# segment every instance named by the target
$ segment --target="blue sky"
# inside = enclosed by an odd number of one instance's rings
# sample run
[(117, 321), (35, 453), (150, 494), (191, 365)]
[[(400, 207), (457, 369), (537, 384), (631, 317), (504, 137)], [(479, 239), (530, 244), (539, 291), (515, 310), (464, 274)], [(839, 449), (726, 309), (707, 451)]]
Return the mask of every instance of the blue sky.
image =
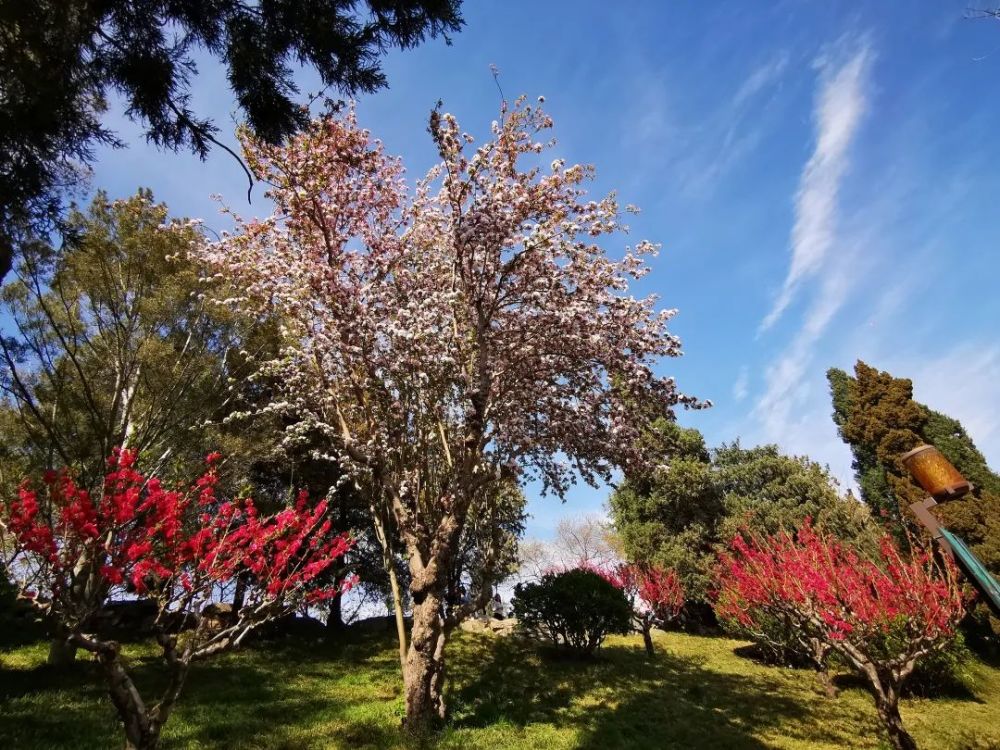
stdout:
[[(712, 410), (679, 415), (683, 423), (702, 429), (710, 445), (740, 437), (745, 445), (768, 441), (826, 463), (845, 484), (850, 481), (850, 455), (834, 432), (824, 374), (830, 365), (849, 369), (857, 358), (913, 380), (917, 399), (961, 419), (995, 468), (1000, 467), (1000, 253), (1000, 210), (1000, 96), (1000, 23), (964, 18), (968, 2), (651, 2), (630, 4), (628, 13), (607, 2), (469, 2), (465, 6), (466, 29), (448, 46), (439, 41), (387, 58), (388, 89), (358, 102), (360, 119), (394, 152), (404, 156), (412, 179), (423, 173), (436, 157), (425, 130), (428, 112), (440, 98), (470, 133), (485, 134), (500, 101), (488, 66), (497, 65), (506, 97), (543, 95), (556, 123), (556, 156), (597, 166), (596, 194), (612, 189), (644, 211), (630, 222), (633, 236), (662, 243), (663, 249), (638, 291), (659, 293), (663, 305), (681, 310), (672, 327), (684, 340), (685, 357), (663, 364), (685, 391), (716, 402)], [(115, 119), (117, 130), (133, 144), (127, 150), (99, 153), (92, 184), (120, 197), (146, 185), (175, 212), (222, 227), (210, 194), (220, 194), (244, 215), (268, 212), (259, 190), (248, 207), (240, 168), (220, 150), (205, 164), (188, 155), (162, 154), (144, 143), (135, 125)], [(205, 59), (194, 87), (193, 106), (216, 117), (229, 144), (236, 110), (221, 68)], [(548, 536), (562, 515), (600, 511), (607, 492), (580, 487), (565, 503), (531, 496), (529, 536)], [(303, 91), (319, 88), (310, 74), (301, 74)]]

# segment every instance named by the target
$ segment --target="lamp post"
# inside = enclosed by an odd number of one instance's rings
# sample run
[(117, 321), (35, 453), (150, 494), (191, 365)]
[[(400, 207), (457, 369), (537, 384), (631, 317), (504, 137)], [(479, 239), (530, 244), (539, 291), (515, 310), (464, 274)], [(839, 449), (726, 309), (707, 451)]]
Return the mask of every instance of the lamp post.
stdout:
[(929, 445), (921, 445), (900, 457), (903, 465), (930, 496), (909, 506), (919, 522), (930, 532), (932, 536), (951, 556), (959, 567), (997, 616), (1000, 616), (1000, 585), (960, 538), (944, 528), (929, 510), (939, 503), (960, 498), (972, 491), (973, 487), (937, 448)]

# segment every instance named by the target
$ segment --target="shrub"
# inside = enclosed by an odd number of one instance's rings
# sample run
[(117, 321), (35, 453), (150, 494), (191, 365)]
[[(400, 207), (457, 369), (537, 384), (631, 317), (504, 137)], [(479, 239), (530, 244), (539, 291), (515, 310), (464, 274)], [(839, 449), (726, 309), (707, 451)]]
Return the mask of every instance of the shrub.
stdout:
[(632, 608), (622, 591), (600, 575), (590, 570), (575, 569), (569, 571), (545, 574), (539, 582), (517, 586), (513, 603), (514, 612), (520, 627), (530, 636), (568, 650), (582, 656), (589, 656), (598, 648), (608, 633), (627, 633), (631, 625)]
[(735, 621), (749, 630), (758, 629), (762, 621), (786, 620), (791, 631), (804, 639), (814, 639), (849, 664), (868, 684), (891, 745), (898, 750), (915, 750), (917, 744), (904, 728), (897, 708), (901, 689), (918, 664), (932, 653), (944, 651), (953, 643), (957, 626), (964, 614), (965, 603), (956, 568), (949, 558), (942, 562), (911, 540), (911, 552), (905, 558), (888, 534), (882, 538), (877, 555), (865, 556), (857, 549), (811, 527), (807, 519), (795, 536), (785, 532), (766, 538), (736, 536), (728, 551), (719, 556), (717, 610), (721, 620)]

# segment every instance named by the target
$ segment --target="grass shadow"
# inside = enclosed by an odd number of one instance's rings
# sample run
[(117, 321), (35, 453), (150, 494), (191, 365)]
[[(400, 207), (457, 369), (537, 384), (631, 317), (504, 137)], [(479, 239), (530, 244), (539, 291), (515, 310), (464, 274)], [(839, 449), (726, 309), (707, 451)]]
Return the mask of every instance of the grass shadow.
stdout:
[[(346, 633), (335, 642), (265, 642), (194, 664), (175, 712), (165, 728), (163, 749), (186, 747), (213, 748), (295, 748), (318, 747), (384, 748), (399, 746), (398, 720), (381, 714), (369, 715), (371, 706), (394, 700), (400, 691), (398, 664), (377, 635)], [(85, 657), (67, 667), (0, 668), (0, 747), (91, 749), (120, 746), (123, 736), (100, 673), (92, 660)], [(166, 675), (157, 651), (148, 644), (136, 650), (125, 649), (132, 675), (142, 695), (152, 702), (165, 685)]]
[(650, 661), (638, 647), (607, 646), (590, 661), (545, 658), (531, 645), (512, 639), (495, 638), (470, 643), (457, 654), (452, 667), (458, 683), (452, 694), (453, 726), (476, 728), (504, 721), (519, 726), (542, 722), (565, 726), (571, 724), (579, 730), (581, 750), (616, 748), (710, 747), (755, 750), (767, 747), (749, 731), (764, 724), (774, 726), (801, 718), (803, 708), (752, 678), (739, 678), (706, 669), (698, 658), (675, 656), (660, 649)]

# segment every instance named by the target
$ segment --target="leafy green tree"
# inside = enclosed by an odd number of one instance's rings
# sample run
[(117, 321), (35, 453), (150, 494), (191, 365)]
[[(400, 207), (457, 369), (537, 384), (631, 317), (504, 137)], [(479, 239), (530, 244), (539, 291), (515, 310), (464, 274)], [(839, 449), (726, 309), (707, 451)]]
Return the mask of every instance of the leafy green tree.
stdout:
[(671, 420), (661, 419), (652, 423), (641, 438), (642, 452), (651, 459), (652, 469), (640, 472), (629, 472), (609, 498), (610, 510), (623, 552), (630, 561), (677, 571), (690, 600), (707, 603), (707, 593), (712, 583), (710, 572), (719, 524), (725, 512), (722, 497), (713, 477), (710, 454), (698, 430), (681, 427)]
[(720, 523), (719, 534), (721, 541), (727, 542), (744, 527), (757, 533), (769, 535), (799, 527), (806, 518), (842, 539), (855, 539), (866, 534), (870, 528), (869, 514), (866, 508), (849, 496), (843, 497), (827, 468), (805, 457), (783, 455), (775, 445), (766, 445), (745, 449), (737, 442), (721, 446), (713, 452), (713, 478), (723, 499), (725, 514)]
[(379, 59), (391, 47), (407, 48), (460, 29), (459, 0), (291, 0), (281, 2), (136, 0), (0, 0), (0, 251), (0, 280), (10, 271), (14, 249), (28, 236), (43, 237), (60, 221), (61, 191), (78, 183), (98, 144), (120, 145), (114, 135), (100, 124), (111, 91), (123, 99), (126, 116), (145, 126), (147, 139), (166, 149), (188, 148), (203, 158), (216, 143), (214, 123), (189, 108), (190, 82), (197, 73), (195, 54), (203, 52), (225, 64), (229, 84), (252, 129), (264, 139), (275, 144), (305, 125), (309, 113), (296, 99), (293, 62), (313, 68), (324, 85), (349, 95), (377, 90), (387, 84)]
[[(247, 320), (210, 302), (213, 289), (199, 281), (198, 269), (184, 257), (187, 248), (201, 237), (187, 222), (169, 220), (165, 205), (154, 203), (150, 193), (142, 191), (125, 201), (110, 201), (100, 193), (86, 213), (75, 212), (68, 218), (78, 241), (61, 253), (39, 241), (26, 248), (11, 280), (0, 291), (5, 323), (0, 348), (4, 366), (0, 372), (0, 422), (4, 428), (0, 445), (0, 473), (6, 494), (25, 476), (64, 466), (72, 469), (79, 485), (94, 494), (101, 490), (107, 456), (119, 445), (144, 453), (164, 478), (171, 478), (174, 470), (219, 448), (240, 457), (228, 463), (225, 473), (234, 483), (264, 446), (259, 433), (227, 431), (220, 423), (252, 395), (252, 386), (235, 386), (246, 374), (249, 352), (259, 345), (275, 346), (272, 322)], [(53, 653), (54, 661), (70, 656)]]
[(699, 432), (664, 420), (653, 423), (642, 438), (645, 453), (656, 457), (657, 468), (646, 472), (628, 474), (609, 499), (612, 515), (626, 558), (644, 565), (672, 568), (681, 576), (690, 604), (707, 603), (717, 543), (729, 541), (742, 527), (764, 535), (798, 527), (806, 517), (840, 536), (851, 539), (867, 534), (870, 526), (866, 509), (850, 497), (842, 497), (826, 469), (807, 458), (783, 455), (774, 444), (745, 449), (736, 442), (708, 451)]

